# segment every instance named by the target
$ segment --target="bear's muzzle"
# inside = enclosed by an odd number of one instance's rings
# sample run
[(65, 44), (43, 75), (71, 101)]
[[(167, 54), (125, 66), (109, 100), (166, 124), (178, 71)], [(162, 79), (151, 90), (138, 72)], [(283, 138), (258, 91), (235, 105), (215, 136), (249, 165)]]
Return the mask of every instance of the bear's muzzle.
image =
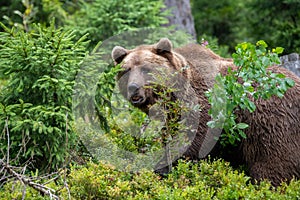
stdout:
[(132, 84), (129, 84), (127, 89), (128, 93), (128, 98), (130, 102), (134, 105), (139, 105), (145, 102), (145, 98), (146, 100), (143, 90), (139, 85), (135, 83), (130, 83)]

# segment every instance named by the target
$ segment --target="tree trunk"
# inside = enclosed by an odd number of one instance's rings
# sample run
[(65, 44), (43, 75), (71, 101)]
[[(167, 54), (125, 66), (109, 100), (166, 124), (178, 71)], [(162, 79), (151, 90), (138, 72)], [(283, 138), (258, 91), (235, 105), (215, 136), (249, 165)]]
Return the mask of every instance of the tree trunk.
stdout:
[(191, 12), (190, 1), (188, 0), (164, 0), (165, 6), (166, 4), (167, 9), (171, 9), (171, 11), (172, 15), (168, 17), (169, 21), (169, 22), (166, 26), (174, 25), (176, 26), (176, 30), (183, 30), (186, 32), (190, 34), (195, 38), (196, 38), (196, 34), (195, 30), (193, 17)]

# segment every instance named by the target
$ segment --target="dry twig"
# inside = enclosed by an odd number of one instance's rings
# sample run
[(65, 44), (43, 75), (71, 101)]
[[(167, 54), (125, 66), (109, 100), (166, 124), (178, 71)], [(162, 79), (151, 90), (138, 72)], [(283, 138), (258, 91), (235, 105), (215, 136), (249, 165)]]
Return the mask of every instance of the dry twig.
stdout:
[(27, 177), (26, 176), (19, 173), (14, 170), (12, 166), (9, 165), (1, 159), (0, 160), (0, 165), (7, 173), (11, 175), (15, 178), (19, 180), (22, 184), (27, 185), (33, 188), (41, 193), (41, 194), (50, 196), (51, 197), (56, 200), (60, 199), (57, 195), (53, 194), (56, 192), (53, 189), (41, 184), (36, 183), (32, 181)]

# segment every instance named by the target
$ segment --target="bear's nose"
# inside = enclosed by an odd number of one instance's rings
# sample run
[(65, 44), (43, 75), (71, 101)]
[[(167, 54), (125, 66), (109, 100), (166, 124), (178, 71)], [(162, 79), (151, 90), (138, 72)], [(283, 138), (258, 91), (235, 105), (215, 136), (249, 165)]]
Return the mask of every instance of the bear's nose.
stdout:
[(135, 83), (131, 83), (128, 87), (128, 91), (130, 94), (134, 94), (139, 88), (139, 86)]

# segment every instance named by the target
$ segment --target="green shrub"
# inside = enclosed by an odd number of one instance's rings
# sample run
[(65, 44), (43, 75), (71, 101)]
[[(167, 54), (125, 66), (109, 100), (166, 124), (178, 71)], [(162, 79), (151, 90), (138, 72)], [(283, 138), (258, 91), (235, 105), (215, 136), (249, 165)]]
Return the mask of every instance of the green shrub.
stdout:
[(284, 184), (276, 189), (272, 187), (269, 182), (263, 182), (259, 185), (253, 185), (249, 182), (249, 178), (242, 173), (232, 169), (227, 162), (221, 160), (213, 161), (201, 161), (198, 163), (194, 163), (180, 160), (178, 165), (167, 177), (163, 178), (151, 171), (143, 170), (137, 173), (128, 173), (120, 171), (109, 164), (102, 163), (98, 164), (90, 163), (84, 167), (77, 167), (73, 166), (68, 180), (70, 185), (71, 196), (75, 199), (169, 199), (262, 199), (295, 199), (299, 198), (300, 192), (299, 190), (300, 182), (293, 181), (289, 184)]
[[(59, 26), (63, 26), (64, 25), (68, 15), (73, 13), (77, 8), (78, 4), (77, 0), (7, 0), (1, 4), (0, 15), (1, 19), (5, 19), (2, 21), (5, 25), (13, 27), (17, 27), (30, 30), (31, 23), (40, 23), (46, 25), (50, 25), (52, 19), (54, 18), (56, 19), (55, 23)], [(0, 30), (2, 30), (1, 26)]]
[(166, 13), (161, 11), (164, 6), (163, 2), (160, 0), (152, 0), (148, 1), (142, 0), (135, 0), (129, 1), (123, 0), (119, 1), (111, 0), (96, 0), (90, 3), (82, 2), (79, 10), (72, 15), (67, 22), (67, 29), (78, 30), (82, 36), (83, 35), (89, 32), (89, 38), (91, 41), (91, 47), (95, 46), (99, 41), (102, 41), (122, 32), (127, 31), (135, 30), (136, 28), (151, 27), (158, 27), (163, 24), (167, 22), (165, 17)]
[(71, 31), (64, 31), (55, 28), (53, 21), (50, 27), (45, 28), (40, 25), (34, 25), (31, 32), (26, 32), (22, 30), (9, 29), (5, 27), (6, 32), (0, 32), (0, 51), (1, 79), (7, 79), (6, 83), (1, 91), (0, 98), (0, 124), (1, 130), (7, 130), (1, 132), (0, 143), (0, 157), (4, 158), (8, 150), (9, 151), (11, 160), (14, 159), (14, 164), (19, 165), (27, 161), (31, 162), (30, 169), (56, 169), (64, 163), (67, 154), (67, 150), (76, 144), (76, 136), (72, 127), (71, 102), (74, 80), (80, 63), (84, 58), (86, 54), (86, 43), (83, 38), (77, 41), (73, 41), (75, 33)]
[[(65, 183), (58, 181), (58, 184), (47, 184), (48, 187), (56, 189), (56, 194), (63, 199), (69, 199), (69, 192), (72, 199), (155, 199), (159, 200), (164, 199), (199, 199), (203, 200), (218, 199), (266, 199), (270, 200), (293, 199), (299, 199), (300, 195), (299, 186), (300, 188), (300, 181), (292, 181), (288, 184), (284, 183), (275, 189), (269, 182), (262, 182), (258, 185), (254, 185), (249, 182), (249, 177), (245, 176), (243, 172), (234, 170), (230, 167), (228, 162), (221, 160), (209, 161), (211, 160), (203, 160), (197, 163), (180, 160), (177, 166), (167, 176), (163, 178), (151, 171), (145, 170), (136, 173), (132, 173), (120, 171), (110, 164), (101, 162), (97, 164), (90, 162), (85, 166), (72, 166), (69, 174)], [(0, 199), (21, 199), (24, 187), (20, 182), (16, 181), (5, 185), (0, 191)], [(31, 188), (27, 186), (26, 191), (26, 199), (49, 199), (48, 196), (41, 196)], [(68, 189), (64, 187), (68, 184)]]
[[(51, 199), (48, 197), (44, 197), (36, 191), (33, 189), (29, 187), (26, 187), (24, 190), (24, 185), (18, 181), (12, 181), (4, 185), (4, 187), (0, 189), (0, 199), (3, 200), (9, 200), (14, 199), (19, 200), (23, 199), (22, 196), (25, 199), (36, 200), (40, 200)], [(26, 191), (26, 193), (23, 192)]]

